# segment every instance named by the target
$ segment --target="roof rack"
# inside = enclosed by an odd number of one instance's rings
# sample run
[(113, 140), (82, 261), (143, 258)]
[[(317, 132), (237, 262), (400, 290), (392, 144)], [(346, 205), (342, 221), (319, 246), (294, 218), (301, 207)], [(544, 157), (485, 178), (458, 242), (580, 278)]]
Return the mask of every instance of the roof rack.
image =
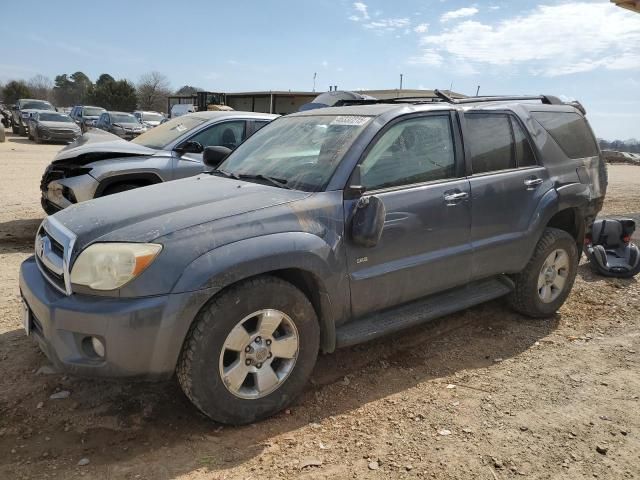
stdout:
[(397, 97), (382, 99), (346, 99), (340, 100), (333, 106), (367, 105), (372, 104), (397, 103), (413, 103), (417, 104), (422, 103), (427, 103), (440, 102), (443, 100), (439, 97), (434, 95), (432, 96), (413, 96)]
[(435, 88), (434, 94), (443, 101), (453, 104), (464, 104), (488, 102), (505, 101), (539, 100), (541, 103), (551, 105), (569, 105), (574, 107), (580, 111), (584, 115), (586, 115), (586, 110), (579, 101), (564, 102), (557, 97), (549, 95), (525, 96), (492, 96), (470, 97), (459, 99), (455, 99)]

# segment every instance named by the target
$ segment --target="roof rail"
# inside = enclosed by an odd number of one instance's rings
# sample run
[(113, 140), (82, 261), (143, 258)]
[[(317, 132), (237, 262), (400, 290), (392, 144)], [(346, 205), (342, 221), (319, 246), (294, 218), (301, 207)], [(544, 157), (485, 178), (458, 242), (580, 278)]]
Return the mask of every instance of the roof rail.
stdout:
[(346, 99), (340, 100), (333, 106), (367, 105), (368, 104), (399, 103), (425, 103), (440, 102), (443, 100), (439, 97), (434, 95), (432, 96), (413, 96), (397, 97), (382, 99)]
[(463, 104), (487, 102), (504, 101), (539, 100), (541, 103), (551, 105), (570, 105), (577, 109), (584, 115), (586, 115), (586, 111), (580, 102), (576, 101), (568, 102), (564, 102), (557, 97), (550, 95), (524, 96), (492, 96), (470, 97), (459, 99), (455, 99), (435, 88), (434, 94), (443, 101), (453, 104)]

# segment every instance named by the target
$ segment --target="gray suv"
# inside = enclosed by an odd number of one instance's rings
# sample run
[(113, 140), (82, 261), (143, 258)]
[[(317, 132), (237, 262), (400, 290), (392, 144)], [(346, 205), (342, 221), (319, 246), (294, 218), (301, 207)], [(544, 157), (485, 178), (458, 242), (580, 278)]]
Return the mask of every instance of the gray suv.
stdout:
[(594, 137), (581, 110), (551, 97), (452, 99), (440, 93), (439, 101), (411, 99), (313, 110), (277, 118), (229, 154), (223, 146), (205, 150), (205, 162), (216, 169), (208, 174), (128, 192), (74, 206), (45, 219), (37, 233), (35, 255), (22, 263), (20, 275), (25, 327), (54, 363), (70, 373), (97, 376), (169, 378), (175, 373), (184, 392), (203, 413), (220, 422), (240, 424), (268, 417), (288, 405), (302, 391), (319, 354), (376, 338), (504, 295), (515, 310), (533, 318), (552, 316), (567, 298), (574, 282), (581, 247), (605, 196), (606, 170)]
[(182, 116), (158, 126), (130, 141), (125, 140), (98, 129), (92, 129), (75, 142), (62, 150), (45, 170), (40, 185), (42, 195), (41, 200), (43, 208), (49, 215), (76, 203), (140, 187), (196, 175), (208, 169), (202, 162), (202, 153), (207, 146), (223, 146), (233, 149), (247, 137), (272, 120), (276, 115), (247, 112), (202, 112)]

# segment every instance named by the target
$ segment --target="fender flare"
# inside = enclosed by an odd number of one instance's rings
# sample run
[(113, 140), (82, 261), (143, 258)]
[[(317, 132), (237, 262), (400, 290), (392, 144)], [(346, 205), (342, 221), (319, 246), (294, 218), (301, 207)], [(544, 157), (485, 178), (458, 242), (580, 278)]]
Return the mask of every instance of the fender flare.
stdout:
[(330, 352), (335, 349), (335, 330), (338, 305), (350, 305), (348, 288), (339, 288), (340, 279), (347, 280), (338, 268), (332, 268), (331, 264), (340, 265), (333, 249), (321, 238), (313, 234), (302, 232), (284, 232), (245, 239), (219, 247), (204, 253), (187, 266), (173, 287), (172, 293), (180, 293), (208, 289), (214, 296), (225, 288), (245, 279), (285, 269), (294, 269), (311, 275), (318, 288), (320, 308), (318, 314), (321, 332), (321, 346), (323, 351)]

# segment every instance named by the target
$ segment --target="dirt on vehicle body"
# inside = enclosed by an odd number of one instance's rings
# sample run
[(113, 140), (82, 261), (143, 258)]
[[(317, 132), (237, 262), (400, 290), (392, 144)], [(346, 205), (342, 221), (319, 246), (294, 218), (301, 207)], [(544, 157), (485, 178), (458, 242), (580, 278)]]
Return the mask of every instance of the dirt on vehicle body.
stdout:
[[(38, 146), (12, 135), (0, 148), (0, 163), (6, 171), (0, 182), (0, 198), (6, 207), (0, 214), (0, 287), (3, 293), (0, 305), (0, 478), (196, 479), (265, 477), (272, 478), (570, 478), (636, 478), (640, 473), (637, 460), (640, 452), (638, 329), (640, 290), (636, 281), (597, 278), (582, 264), (571, 296), (554, 319), (533, 322), (509, 311), (500, 301), (479, 306), (396, 336), (322, 357), (303, 396), (289, 410), (254, 426), (231, 428), (208, 422), (193, 408), (174, 383), (148, 384), (96, 381), (47, 373), (45, 358), (24, 334), (20, 324), (19, 293), (16, 286), (19, 263), (33, 252), (33, 237), (41, 219), (38, 184), (40, 175), (59, 146)], [(640, 169), (624, 164), (609, 167), (610, 185), (602, 214), (640, 217)], [(70, 392), (67, 398), (49, 398), (58, 392)], [(89, 464), (77, 466), (85, 458)]]

